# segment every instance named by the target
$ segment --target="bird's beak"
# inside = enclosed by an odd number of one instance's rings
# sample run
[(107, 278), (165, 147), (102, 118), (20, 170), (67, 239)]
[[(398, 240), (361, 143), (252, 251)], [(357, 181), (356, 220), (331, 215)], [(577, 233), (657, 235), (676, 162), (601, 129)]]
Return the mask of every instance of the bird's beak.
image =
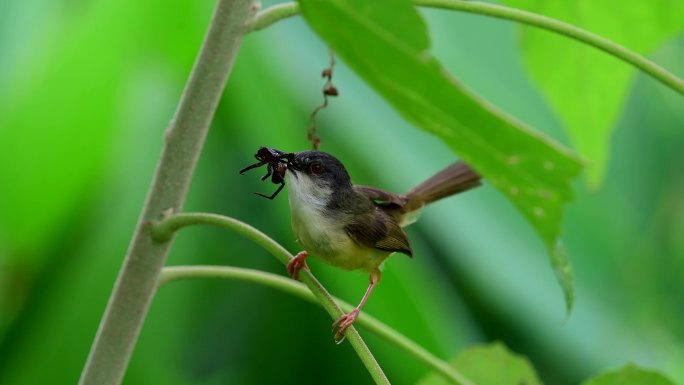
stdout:
[(287, 170), (291, 172), (296, 178), (297, 176), (298, 178), (296, 170), (297, 171), (300, 169), (295, 161), (290, 161), (292, 162), (287, 163)]

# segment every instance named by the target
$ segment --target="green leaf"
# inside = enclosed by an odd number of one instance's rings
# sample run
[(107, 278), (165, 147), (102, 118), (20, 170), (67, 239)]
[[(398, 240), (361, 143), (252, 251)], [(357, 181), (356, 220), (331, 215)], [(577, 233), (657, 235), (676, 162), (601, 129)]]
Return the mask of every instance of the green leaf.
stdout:
[(566, 297), (567, 309), (571, 309), (573, 301), (571, 271), (569, 262), (564, 254), (556, 252), (563, 205), (574, 197), (570, 181), (581, 172), (580, 162), (562, 147), (500, 111), (468, 90), (452, 77), (428, 51), (429, 43), (425, 24), (409, 1), (384, 0), (371, 2), (363, 0), (343, 1), (300, 0), (302, 14), (314, 30), (329, 44), (339, 56), (408, 120), (417, 126), (436, 135), (483, 175), (485, 179), (508, 197), (526, 218), (544, 241), (551, 256), (553, 265)]
[[(463, 351), (449, 363), (474, 384), (501, 385), (532, 385), (541, 384), (532, 365), (527, 358), (512, 352), (500, 342), (491, 344), (473, 347)], [(446, 380), (436, 374), (432, 373), (420, 381), (418, 385), (436, 385), (449, 384)]]
[(630, 364), (621, 369), (604, 373), (588, 380), (582, 383), (582, 385), (676, 385), (671, 380), (659, 373), (651, 370), (640, 368), (632, 364)]
[[(622, 113), (635, 72), (631, 66), (620, 62), (615, 58), (586, 45), (537, 29), (525, 27), (521, 29), (523, 56), (532, 76), (566, 127), (579, 153), (591, 161), (587, 175), (590, 186), (597, 187), (605, 176), (611, 134)], [(598, 2), (589, 0), (563, 1), (528, 0), (505, 0), (507, 5), (546, 15), (586, 29), (617, 42), (638, 53), (645, 54), (650, 52), (684, 28), (684, 8), (678, 0), (657, 0), (647, 1), (635, 0)]]

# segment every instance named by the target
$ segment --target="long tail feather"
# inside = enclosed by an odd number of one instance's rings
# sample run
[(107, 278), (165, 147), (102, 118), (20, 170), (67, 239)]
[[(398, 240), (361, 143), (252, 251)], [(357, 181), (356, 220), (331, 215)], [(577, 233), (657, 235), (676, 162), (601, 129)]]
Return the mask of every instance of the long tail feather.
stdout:
[(404, 207), (404, 211), (409, 212), (417, 210), (430, 203), (438, 200), (470, 189), (481, 185), (481, 176), (463, 161), (459, 161), (444, 169), (403, 195), (408, 200)]

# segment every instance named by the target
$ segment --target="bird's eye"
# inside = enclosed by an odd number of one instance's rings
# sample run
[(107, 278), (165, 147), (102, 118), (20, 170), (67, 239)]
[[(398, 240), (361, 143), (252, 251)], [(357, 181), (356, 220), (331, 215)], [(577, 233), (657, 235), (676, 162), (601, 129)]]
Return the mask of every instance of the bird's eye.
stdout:
[(323, 165), (321, 163), (315, 162), (316, 163), (312, 163), (310, 167), (311, 173), (315, 175), (319, 175), (323, 173), (324, 169)]

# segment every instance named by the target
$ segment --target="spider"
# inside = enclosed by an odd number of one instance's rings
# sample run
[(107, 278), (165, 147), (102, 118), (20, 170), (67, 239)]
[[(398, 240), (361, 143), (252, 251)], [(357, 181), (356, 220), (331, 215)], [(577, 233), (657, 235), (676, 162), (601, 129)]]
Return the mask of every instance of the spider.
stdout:
[(258, 162), (248, 166), (239, 172), (241, 174), (252, 169), (267, 165), (267, 172), (261, 179), (262, 181), (267, 179), (270, 175), (272, 183), (280, 185), (274, 193), (270, 196), (259, 193), (254, 193), (265, 198), (273, 200), (285, 186), (285, 181), (284, 179), (287, 168), (287, 164), (293, 156), (294, 154), (281, 151), (276, 149), (265, 147), (260, 147), (255, 155)]

